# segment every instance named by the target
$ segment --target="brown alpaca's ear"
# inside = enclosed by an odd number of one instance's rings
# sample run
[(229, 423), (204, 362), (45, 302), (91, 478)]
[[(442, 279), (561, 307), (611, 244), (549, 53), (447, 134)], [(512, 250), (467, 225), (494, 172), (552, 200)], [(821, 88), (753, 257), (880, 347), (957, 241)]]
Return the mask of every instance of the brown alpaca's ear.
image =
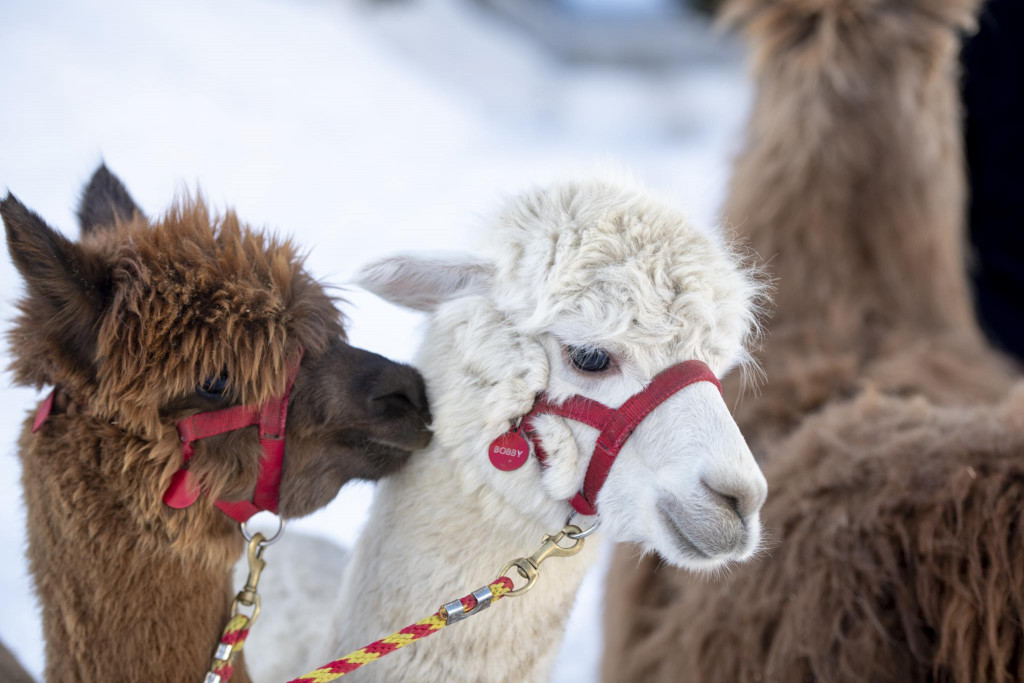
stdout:
[(80, 223), (81, 233), (85, 235), (95, 228), (104, 228), (120, 221), (128, 221), (137, 215), (144, 218), (144, 214), (136, 204), (119, 178), (109, 171), (102, 162), (84, 189), (77, 213)]
[(6, 231), (7, 243), (11, 258), (26, 282), (28, 299), (21, 308), (43, 335), (57, 339), (62, 351), (84, 370), (90, 371), (94, 360), (98, 323), (108, 297), (111, 285), (110, 270), (98, 255), (86, 253), (82, 247), (51, 228), (37, 215), (26, 208), (16, 197), (9, 193), (0, 204), (0, 211)]

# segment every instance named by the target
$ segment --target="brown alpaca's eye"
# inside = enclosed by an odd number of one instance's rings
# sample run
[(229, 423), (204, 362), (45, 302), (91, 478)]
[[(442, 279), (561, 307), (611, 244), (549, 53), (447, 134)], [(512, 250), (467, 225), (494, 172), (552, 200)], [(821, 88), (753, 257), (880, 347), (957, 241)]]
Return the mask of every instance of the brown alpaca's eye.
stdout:
[(197, 393), (207, 398), (214, 399), (218, 399), (222, 397), (227, 388), (228, 377), (225, 370), (219, 376), (208, 378), (197, 386)]
[(610, 365), (611, 358), (608, 352), (602, 349), (594, 347), (587, 347), (567, 346), (566, 348), (570, 359), (573, 365), (580, 371), (591, 373), (598, 373), (607, 370)]

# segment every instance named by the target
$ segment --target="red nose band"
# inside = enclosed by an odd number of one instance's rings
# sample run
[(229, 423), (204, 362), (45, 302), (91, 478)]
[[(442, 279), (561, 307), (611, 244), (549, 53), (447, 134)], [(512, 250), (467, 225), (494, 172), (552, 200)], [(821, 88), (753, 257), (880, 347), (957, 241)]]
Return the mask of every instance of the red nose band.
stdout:
[(186, 508), (198, 499), (200, 488), (193, 475), (185, 467), (194, 455), (194, 443), (199, 440), (253, 426), (258, 426), (259, 440), (263, 453), (260, 460), (258, 477), (252, 501), (216, 501), (216, 506), (237, 522), (244, 522), (260, 511), (278, 512), (280, 485), (285, 447), (286, 418), (290, 393), (300, 366), (303, 353), (301, 350), (290, 368), (284, 393), (258, 406), (238, 406), (195, 414), (178, 422), (177, 427), (182, 445), (182, 468), (175, 473), (163, 499), (166, 504), (175, 508)]
[(719, 380), (704, 362), (691, 360), (672, 366), (658, 374), (645, 389), (626, 400), (617, 410), (586, 397), (574, 395), (560, 404), (552, 403), (542, 394), (524, 419), (525, 433), (533, 443), (536, 456), (543, 465), (547, 456), (532, 425), (533, 419), (539, 414), (550, 414), (577, 421), (591, 426), (600, 431), (591, 457), (582, 488), (569, 502), (576, 511), (583, 515), (596, 515), (596, 499), (621, 449), (640, 423), (661, 404), (687, 386), (702, 381), (711, 382), (722, 392)]

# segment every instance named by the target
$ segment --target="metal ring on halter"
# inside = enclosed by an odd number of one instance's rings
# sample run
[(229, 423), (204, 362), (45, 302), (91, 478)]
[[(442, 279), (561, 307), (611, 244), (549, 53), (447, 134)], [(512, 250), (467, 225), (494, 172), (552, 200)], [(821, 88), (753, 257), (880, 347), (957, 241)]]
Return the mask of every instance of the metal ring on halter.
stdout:
[[(577, 534), (570, 533), (566, 533), (566, 537), (576, 540), (583, 539), (594, 533), (600, 525), (600, 519), (598, 516), (593, 525)], [(573, 510), (567, 518), (564, 526), (568, 526), (576, 516), (580, 514)]]
[[(272, 535), (259, 543), (260, 547), (266, 547), (271, 545), (277, 541), (281, 536), (285, 528), (286, 524), (285, 520), (277, 515), (279, 526), (276, 532)], [(241, 522), (240, 526), (242, 534), (247, 541), (252, 541), (253, 535), (248, 529), (247, 524), (248, 520), (244, 522)]]

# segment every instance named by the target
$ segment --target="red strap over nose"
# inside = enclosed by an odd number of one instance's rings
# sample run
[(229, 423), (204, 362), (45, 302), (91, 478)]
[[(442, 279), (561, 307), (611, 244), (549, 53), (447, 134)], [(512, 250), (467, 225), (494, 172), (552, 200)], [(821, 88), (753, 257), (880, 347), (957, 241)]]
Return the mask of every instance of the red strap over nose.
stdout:
[(583, 487), (569, 502), (581, 515), (596, 515), (596, 499), (620, 450), (641, 422), (657, 407), (684, 388), (697, 382), (706, 381), (712, 383), (722, 392), (719, 380), (704, 362), (691, 360), (673, 366), (659, 373), (644, 390), (630, 397), (616, 410), (588, 398), (578, 395), (572, 396), (561, 404), (554, 404), (545, 397), (539, 397), (524, 422), (535, 447), (536, 456), (543, 463), (547, 457), (534, 430), (531, 429), (532, 418), (540, 414), (551, 414), (588, 424), (600, 431), (584, 480)]
[(285, 445), (286, 422), (289, 397), (304, 354), (301, 350), (289, 371), (286, 388), (281, 396), (272, 398), (259, 406), (238, 406), (195, 414), (178, 422), (177, 426), (182, 445), (182, 469), (176, 473), (171, 486), (164, 496), (164, 502), (172, 507), (188, 507), (198, 496), (198, 490), (185, 467), (194, 454), (194, 443), (198, 440), (252, 426), (259, 426), (259, 439), (263, 454), (260, 460), (258, 477), (252, 501), (215, 501), (217, 506), (236, 521), (244, 522), (263, 509), (277, 514)]

